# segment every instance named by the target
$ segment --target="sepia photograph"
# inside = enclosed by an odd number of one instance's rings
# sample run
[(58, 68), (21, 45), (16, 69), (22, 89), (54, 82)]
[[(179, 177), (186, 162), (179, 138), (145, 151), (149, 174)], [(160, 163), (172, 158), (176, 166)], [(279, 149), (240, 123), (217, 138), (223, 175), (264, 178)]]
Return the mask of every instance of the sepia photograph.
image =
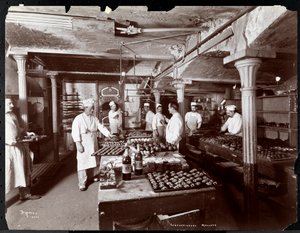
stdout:
[(120, 230), (163, 231), (180, 230), (189, 231), (236, 230), (240, 231), (283, 230), (297, 222), (297, 176), (295, 172), (298, 138), (298, 101), (297, 78), (298, 12), (283, 5), (253, 6), (174, 6), (169, 9), (154, 10), (147, 6), (75, 6), (27, 5), (23, 3), (9, 7), (5, 14), (4, 50), (1, 57), (5, 62), (5, 108), (5, 146), (3, 160), (5, 171), (5, 219), (8, 230)]

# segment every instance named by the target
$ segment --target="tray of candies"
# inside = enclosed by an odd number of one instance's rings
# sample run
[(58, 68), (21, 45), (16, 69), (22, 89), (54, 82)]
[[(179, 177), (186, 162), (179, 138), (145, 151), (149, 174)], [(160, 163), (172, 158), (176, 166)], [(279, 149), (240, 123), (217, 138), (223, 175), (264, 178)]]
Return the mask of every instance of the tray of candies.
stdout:
[(126, 147), (124, 142), (122, 141), (115, 142), (111, 141), (107, 141), (102, 144), (100, 149), (93, 153), (92, 156), (105, 155), (122, 155), (123, 151), (124, 153), (125, 147)]
[(194, 169), (187, 171), (179, 171), (177, 172), (168, 170), (164, 172), (159, 172), (147, 173), (147, 177), (155, 193), (156, 192), (161, 192), (174, 191), (192, 189), (203, 188), (217, 185), (217, 182), (211, 179), (207, 173), (203, 171)]

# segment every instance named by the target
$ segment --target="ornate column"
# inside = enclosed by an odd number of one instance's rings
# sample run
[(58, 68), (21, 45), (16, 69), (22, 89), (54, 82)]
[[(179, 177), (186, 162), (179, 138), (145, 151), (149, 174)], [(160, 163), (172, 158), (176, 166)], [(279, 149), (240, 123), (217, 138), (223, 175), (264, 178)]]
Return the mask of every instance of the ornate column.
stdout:
[[(174, 86), (176, 90), (177, 94), (177, 100), (179, 107), (179, 111), (178, 111), (182, 117), (184, 122), (185, 111), (184, 104), (184, 96), (185, 84), (184, 80), (180, 79), (174, 79), (172, 82), (172, 86)], [(185, 153), (185, 146), (186, 142), (185, 133), (185, 127), (183, 127), (182, 139), (180, 142), (179, 148), (181, 153)]]
[(257, 187), (258, 183), (257, 170), (256, 156), (257, 144), (257, 135), (256, 112), (256, 87), (255, 89), (256, 77), (257, 71), (261, 63), (261, 59), (257, 58), (245, 58), (235, 62), (235, 66), (238, 70), (240, 77), (241, 82), (242, 102), (243, 136), (243, 150), (244, 172), (244, 198), (245, 210), (247, 222), (247, 226), (251, 226), (251, 224), (257, 224), (259, 219), (258, 214), (258, 204)]
[(59, 73), (53, 72), (46, 73), (49, 77), (51, 81), (52, 99), (52, 121), (53, 137), (54, 155), (54, 161), (57, 162), (59, 161), (59, 154), (58, 135), (58, 118), (57, 99), (57, 87), (56, 78), (58, 74)]
[(22, 124), (23, 129), (26, 131), (28, 130), (28, 106), (27, 93), (26, 74), (26, 61), (27, 55), (13, 55), (14, 58), (17, 64), (18, 72), (18, 77), (19, 97), (19, 107)]
[(155, 102), (156, 104), (160, 103), (160, 91), (158, 89), (154, 88), (153, 90), (152, 88), (152, 92), (155, 98)]

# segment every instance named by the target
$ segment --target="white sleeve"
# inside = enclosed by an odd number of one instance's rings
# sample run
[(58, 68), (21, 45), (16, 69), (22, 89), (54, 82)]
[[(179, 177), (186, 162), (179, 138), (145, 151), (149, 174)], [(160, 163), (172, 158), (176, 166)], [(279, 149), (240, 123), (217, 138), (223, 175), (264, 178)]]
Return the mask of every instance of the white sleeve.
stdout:
[(241, 118), (238, 114), (238, 116), (234, 118), (234, 126), (231, 133), (233, 134), (237, 134), (241, 132), (242, 126), (242, 116)]
[(73, 139), (74, 142), (81, 142), (81, 138), (80, 129), (79, 119), (78, 116), (76, 116), (72, 123), (72, 128), (71, 135)]
[(172, 133), (170, 139), (172, 144), (174, 144), (178, 143), (178, 139), (182, 136), (181, 135), (182, 130), (181, 130), (183, 126), (181, 120), (177, 119), (175, 119), (177, 120), (172, 122), (171, 130), (172, 128)]
[(110, 131), (100, 123), (98, 118), (96, 118), (97, 126), (99, 131), (106, 137), (108, 137), (110, 135)]
[(198, 125), (200, 123), (202, 123), (202, 117), (200, 113), (199, 112), (197, 121)]
[(154, 115), (152, 122), (152, 129), (155, 130), (156, 130), (156, 127), (157, 123), (156, 125), (157, 119), (157, 115)]
[(188, 111), (185, 115), (185, 123), (187, 123), (189, 115)]
[(229, 119), (229, 117), (227, 120), (221, 128), (222, 133), (223, 132), (227, 130), (228, 129)]
[(118, 117), (119, 122), (118, 126), (121, 127), (122, 127), (122, 115), (121, 111), (118, 111), (119, 115), (119, 119)]

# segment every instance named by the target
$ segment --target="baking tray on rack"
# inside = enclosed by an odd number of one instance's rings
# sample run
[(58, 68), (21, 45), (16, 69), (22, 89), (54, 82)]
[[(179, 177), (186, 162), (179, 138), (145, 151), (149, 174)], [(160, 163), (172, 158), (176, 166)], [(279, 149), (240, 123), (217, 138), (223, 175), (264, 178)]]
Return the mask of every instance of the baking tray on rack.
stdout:
[(212, 179), (206, 172), (197, 169), (193, 169), (189, 171), (182, 171), (174, 172), (176, 171), (157, 172), (147, 173), (147, 177), (155, 193), (156, 192), (164, 192), (184, 190), (195, 189), (199, 189), (218, 185), (217, 182)]
[(91, 155), (94, 156), (99, 156), (118, 155), (122, 155), (125, 150), (126, 147), (124, 142), (106, 142), (100, 146), (102, 147)]

